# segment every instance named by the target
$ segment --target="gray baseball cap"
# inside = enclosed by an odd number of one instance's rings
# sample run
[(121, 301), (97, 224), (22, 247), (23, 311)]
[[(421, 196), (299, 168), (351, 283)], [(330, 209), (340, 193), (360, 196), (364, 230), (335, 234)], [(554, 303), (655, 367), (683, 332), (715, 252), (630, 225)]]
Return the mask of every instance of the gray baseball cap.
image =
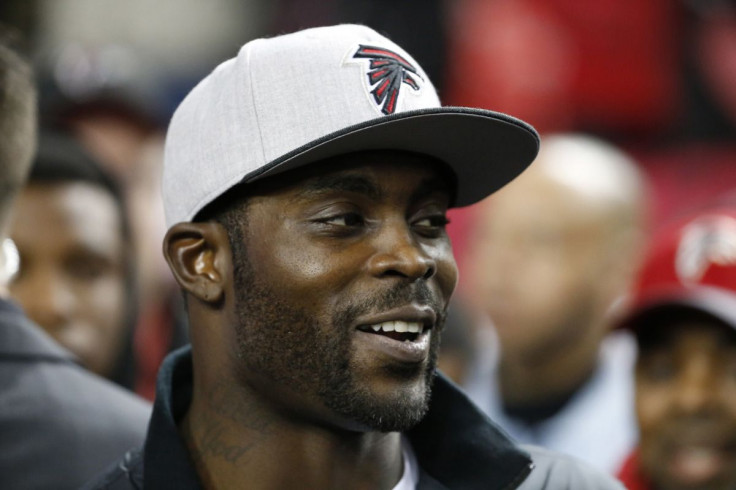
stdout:
[(456, 206), (465, 206), (481, 200), (516, 177), (534, 160), (539, 148), (539, 136), (531, 126), (510, 116), (486, 110), (458, 107), (442, 107), (432, 83), (416, 61), (400, 47), (368, 27), (357, 25), (339, 25), (310, 29), (245, 44), (236, 57), (222, 63), (187, 95), (172, 117), (166, 139), (162, 189), (167, 226), (193, 219), (204, 207), (237, 184), (251, 182), (338, 155), (367, 150), (402, 150), (431, 156), (447, 164), (457, 176)]

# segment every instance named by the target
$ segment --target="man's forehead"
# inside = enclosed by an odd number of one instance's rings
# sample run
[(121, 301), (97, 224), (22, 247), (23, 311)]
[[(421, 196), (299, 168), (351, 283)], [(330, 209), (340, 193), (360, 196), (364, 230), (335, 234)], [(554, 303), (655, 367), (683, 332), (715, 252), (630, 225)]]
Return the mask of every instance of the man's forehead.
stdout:
[(442, 162), (427, 156), (405, 152), (387, 151), (370, 151), (336, 157), (264, 179), (261, 183), (255, 183), (253, 190), (269, 192), (282, 190), (293, 192), (301, 196), (315, 195), (326, 192), (339, 191), (361, 194), (374, 199), (381, 199), (385, 195), (386, 187), (401, 188), (413, 196), (437, 192), (452, 196), (455, 190), (454, 178), (449, 170)]

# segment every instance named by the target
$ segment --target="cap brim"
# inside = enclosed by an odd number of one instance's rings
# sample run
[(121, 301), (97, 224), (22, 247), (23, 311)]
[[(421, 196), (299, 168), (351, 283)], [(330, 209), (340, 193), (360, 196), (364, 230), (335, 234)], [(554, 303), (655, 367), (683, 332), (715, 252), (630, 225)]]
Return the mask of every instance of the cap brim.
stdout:
[(646, 328), (647, 324), (663, 314), (670, 314), (676, 311), (685, 312), (689, 311), (704, 313), (736, 329), (736, 294), (716, 288), (700, 286), (691, 290), (683, 290), (657, 293), (653, 294), (642, 300), (632, 308), (631, 313), (621, 322), (620, 327), (634, 331), (639, 331)]
[(539, 150), (539, 137), (534, 128), (524, 122), (507, 115), (486, 110), (456, 107), (439, 107), (398, 113), (364, 122), (315, 140), (275, 160), (254, 172), (245, 176), (241, 182), (245, 183), (257, 180), (335, 156), (367, 150), (402, 150), (431, 156), (445, 163), (455, 172), (458, 186), (454, 206), (458, 207), (470, 205), (488, 196), (518, 176), (535, 158)]

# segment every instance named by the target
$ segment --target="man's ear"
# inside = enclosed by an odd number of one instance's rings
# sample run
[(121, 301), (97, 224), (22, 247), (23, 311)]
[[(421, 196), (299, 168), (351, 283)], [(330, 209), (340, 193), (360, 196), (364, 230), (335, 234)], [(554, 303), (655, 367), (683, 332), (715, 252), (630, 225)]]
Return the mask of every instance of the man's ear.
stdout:
[(163, 253), (175, 278), (180, 286), (187, 292), (201, 301), (212, 304), (220, 302), (223, 298), (227, 273), (231, 260), (229, 243), (226, 230), (220, 224), (212, 222), (196, 223), (187, 222), (174, 225), (168, 230), (163, 243)]

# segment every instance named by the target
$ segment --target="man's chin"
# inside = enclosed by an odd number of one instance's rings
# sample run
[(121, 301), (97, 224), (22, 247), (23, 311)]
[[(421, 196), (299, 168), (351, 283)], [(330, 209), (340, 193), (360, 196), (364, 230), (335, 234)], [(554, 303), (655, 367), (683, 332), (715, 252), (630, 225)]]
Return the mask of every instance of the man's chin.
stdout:
[(329, 407), (346, 419), (354, 422), (358, 429), (383, 432), (407, 431), (413, 427), (422, 420), (428, 410), (431, 391), (431, 380), (425, 378), (391, 390), (369, 390), (365, 389), (355, 390), (350, 393), (342, 392), (342, 396), (335, 397), (329, 396), (326, 400)]

